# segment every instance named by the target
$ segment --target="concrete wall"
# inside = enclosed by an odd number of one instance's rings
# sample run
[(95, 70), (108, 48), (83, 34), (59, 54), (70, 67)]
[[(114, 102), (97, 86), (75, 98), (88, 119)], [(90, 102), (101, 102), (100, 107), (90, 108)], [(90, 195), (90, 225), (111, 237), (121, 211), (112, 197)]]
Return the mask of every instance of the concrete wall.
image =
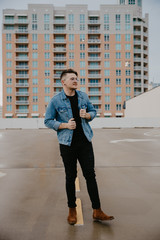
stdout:
[[(160, 117), (158, 118), (95, 118), (90, 124), (92, 128), (125, 128), (144, 127), (160, 127)], [(39, 118), (35, 119), (31, 118), (21, 119), (6, 119), (2, 118), (4, 119), (0, 119), (0, 129), (35, 129), (46, 128), (44, 124), (44, 118)]]
[(131, 117), (129, 118), (160, 118), (160, 86), (138, 96), (127, 101), (126, 102), (125, 118)]

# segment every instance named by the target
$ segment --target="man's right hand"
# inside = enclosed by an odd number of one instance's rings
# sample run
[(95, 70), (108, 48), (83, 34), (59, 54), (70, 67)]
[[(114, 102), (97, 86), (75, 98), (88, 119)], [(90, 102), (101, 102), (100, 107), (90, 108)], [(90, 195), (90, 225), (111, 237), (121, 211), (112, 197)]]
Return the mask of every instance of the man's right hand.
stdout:
[(76, 129), (76, 123), (74, 119), (75, 118), (71, 118), (68, 122), (67, 125), (68, 129), (72, 129), (70, 130)]

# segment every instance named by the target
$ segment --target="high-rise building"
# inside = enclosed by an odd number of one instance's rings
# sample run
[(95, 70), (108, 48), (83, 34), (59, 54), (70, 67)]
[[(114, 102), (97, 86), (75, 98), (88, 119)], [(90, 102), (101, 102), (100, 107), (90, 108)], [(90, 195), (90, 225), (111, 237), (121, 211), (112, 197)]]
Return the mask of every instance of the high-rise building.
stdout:
[(148, 90), (148, 14), (142, 15), (142, 0), (119, 0), (119, 3), (115, 5), (100, 5), (99, 10), (88, 10), (88, 5), (67, 5), (63, 7), (59, 7), (49, 4), (29, 4), (27, 10), (4, 9), (3, 14), (3, 101), (3, 117), (44, 117), (46, 108), (52, 96), (63, 90), (59, 78), (61, 73), (64, 69), (71, 68), (75, 69), (79, 75), (79, 82), (78, 89), (86, 92), (97, 110), (97, 116), (106, 117), (122, 117), (124, 113), (123, 106), (126, 100)]

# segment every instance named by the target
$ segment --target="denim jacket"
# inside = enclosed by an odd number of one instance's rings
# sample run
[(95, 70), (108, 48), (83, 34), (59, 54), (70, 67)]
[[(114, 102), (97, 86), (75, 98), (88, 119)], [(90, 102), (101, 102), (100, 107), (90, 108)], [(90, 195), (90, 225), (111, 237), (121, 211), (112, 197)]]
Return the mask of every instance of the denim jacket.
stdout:
[[(62, 144), (70, 146), (72, 141), (73, 134), (73, 130), (67, 129), (58, 129), (61, 123), (67, 123), (73, 116), (70, 101), (66, 96), (64, 90), (61, 91), (63, 92), (61, 92), (52, 98), (48, 106), (46, 111), (44, 123), (47, 127), (57, 131), (58, 140), (60, 144)], [(78, 106), (79, 110), (82, 109), (86, 109), (86, 112), (90, 113), (91, 119), (89, 120), (82, 118), (81, 117), (83, 132), (90, 143), (93, 136), (93, 133), (91, 128), (88, 122), (92, 120), (96, 115), (96, 111), (89, 99), (86, 93), (79, 91), (76, 90), (78, 98)]]

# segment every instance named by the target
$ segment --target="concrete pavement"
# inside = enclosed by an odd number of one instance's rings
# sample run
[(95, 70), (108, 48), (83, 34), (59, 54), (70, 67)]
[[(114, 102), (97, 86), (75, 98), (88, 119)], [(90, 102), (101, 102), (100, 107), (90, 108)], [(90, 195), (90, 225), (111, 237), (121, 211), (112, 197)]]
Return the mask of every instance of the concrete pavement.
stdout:
[(115, 221), (101, 223), (92, 221), (92, 211), (90, 201), (87, 193), (85, 181), (79, 167), (80, 192), (77, 193), (77, 197), (81, 199), (84, 223), (84, 226), (69, 226), (66, 220), (68, 212), (66, 201), (64, 171), (59, 152), (58, 144), (55, 132), (49, 129), (37, 130), (0, 130), (0, 240), (61, 240), (80, 239), (87, 240), (160, 240), (160, 206), (159, 208), (160, 197), (160, 128), (155, 129), (94, 129), (94, 136), (93, 141), (96, 163), (96, 172), (102, 206), (102, 209), (108, 214), (115, 216)]

